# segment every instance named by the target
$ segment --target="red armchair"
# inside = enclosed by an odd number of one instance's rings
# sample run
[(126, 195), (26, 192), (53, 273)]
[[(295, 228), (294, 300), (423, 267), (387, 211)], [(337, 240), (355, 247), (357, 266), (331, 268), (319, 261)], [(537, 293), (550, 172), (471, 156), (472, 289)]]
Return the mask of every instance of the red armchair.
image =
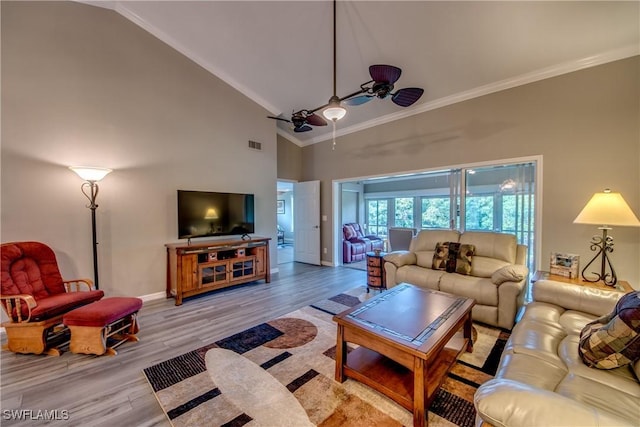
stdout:
[[(91, 290), (92, 281), (85, 279), (64, 281), (60, 274), (54, 252), (47, 245), (37, 242), (15, 242), (2, 244), (0, 250), (1, 291), (0, 301), (9, 320), (1, 325), (5, 328), (8, 340), (7, 348), (12, 352), (57, 355), (61, 354), (54, 346), (64, 339), (64, 335), (67, 330), (62, 323), (62, 318), (65, 313), (79, 307), (101, 299), (105, 294), (100, 290)], [(81, 291), (80, 287), (85, 287), (87, 291)]]
[(343, 263), (349, 263), (364, 260), (367, 252), (377, 249), (383, 250), (384, 242), (381, 238), (375, 235), (364, 235), (363, 228), (357, 223), (348, 223), (343, 225)]

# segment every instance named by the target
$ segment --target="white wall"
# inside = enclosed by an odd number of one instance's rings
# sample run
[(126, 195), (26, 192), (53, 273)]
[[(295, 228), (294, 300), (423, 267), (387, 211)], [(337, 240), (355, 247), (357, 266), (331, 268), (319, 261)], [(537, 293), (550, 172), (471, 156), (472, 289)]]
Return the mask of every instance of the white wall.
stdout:
[[(1, 234), (2, 242), (32, 240), (45, 242), (55, 250), (64, 278), (93, 277), (90, 212), (80, 191), (81, 179), (67, 169), (68, 165), (108, 166), (115, 170), (100, 183), (97, 216), (99, 248), (100, 286), (109, 295), (144, 295), (165, 291), (166, 279), (165, 243), (177, 241), (176, 189), (254, 193), (256, 197), (256, 235), (275, 238), (276, 156), (275, 122), (266, 118), (268, 112), (172, 49), (112, 11), (74, 2), (2, 2), (2, 85)], [(263, 152), (255, 152), (246, 147), (249, 139), (262, 143)], [(272, 268), (276, 264), (275, 243), (271, 249)]]

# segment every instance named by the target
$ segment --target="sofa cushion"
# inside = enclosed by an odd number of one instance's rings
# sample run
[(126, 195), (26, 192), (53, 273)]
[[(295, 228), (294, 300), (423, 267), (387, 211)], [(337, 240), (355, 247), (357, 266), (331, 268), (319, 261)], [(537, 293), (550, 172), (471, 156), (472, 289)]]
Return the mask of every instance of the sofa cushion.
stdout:
[(39, 321), (51, 318), (69, 311), (75, 308), (100, 300), (104, 295), (103, 290), (91, 290), (93, 291), (71, 292), (53, 295), (49, 297), (41, 299), (37, 301), (38, 305), (31, 311), (32, 314), (31, 321)]
[[(458, 242), (460, 235), (458, 231), (452, 230), (421, 230), (412, 241), (409, 250), (413, 252), (424, 251), (429, 251), (433, 253), (435, 247), (438, 242), (445, 242), (449, 241)], [(432, 267), (430, 263), (428, 267)]]
[(476, 249), (476, 255), (472, 266), (471, 275), (479, 277), (491, 278), (494, 273), (502, 268), (511, 264), (505, 261), (499, 259), (483, 256), (479, 256)]
[(498, 303), (498, 287), (489, 280), (485, 278), (481, 278), (473, 276), (462, 275), (455, 273), (444, 273), (440, 281), (440, 290), (444, 292), (475, 299), (478, 305), (485, 305), (497, 307)]
[(512, 264), (516, 263), (517, 243), (516, 236), (512, 234), (489, 232), (473, 232), (467, 231), (459, 237), (459, 242), (463, 244), (472, 244), (476, 247), (475, 255), (504, 261), (507, 263)]
[(589, 366), (601, 369), (611, 369), (626, 365), (631, 363), (640, 357), (640, 291), (634, 291), (625, 295), (619, 300), (611, 314), (597, 319), (587, 324), (581, 332), (579, 349), (583, 362)]
[(447, 274), (443, 271), (427, 269), (414, 265), (406, 265), (399, 268), (396, 273), (396, 282), (398, 283), (405, 282), (435, 290), (440, 290), (439, 285), (441, 278)]

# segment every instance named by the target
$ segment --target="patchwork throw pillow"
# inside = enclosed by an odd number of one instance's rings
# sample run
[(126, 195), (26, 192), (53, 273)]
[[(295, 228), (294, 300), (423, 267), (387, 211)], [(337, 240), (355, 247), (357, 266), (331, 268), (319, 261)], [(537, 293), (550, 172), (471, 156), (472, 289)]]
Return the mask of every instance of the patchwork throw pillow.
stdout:
[(628, 293), (621, 298), (616, 305), (613, 312), (591, 322), (584, 327), (580, 334), (579, 353), (584, 363), (589, 366), (601, 369), (614, 369), (632, 363), (640, 358), (640, 291), (634, 291)]
[(457, 254), (455, 272), (460, 274), (467, 275), (471, 274), (472, 266), (472, 258), (475, 254), (475, 246), (470, 244), (460, 244)]
[(433, 258), (432, 265), (432, 269), (437, 270), (446, 270), (446, 265), (449, 255), (449, 242), (438, 242), (436, 245), (435, 252)]
[(437, 270), (444, 270), (449, 273), (455, 272), (461, 274), (468, 275), (471, 273), (472, 263), (472, 258), (475, 253), (475, 245), (463, 244), (455, 242), (437, 242), (432, 264), (432, 269)]

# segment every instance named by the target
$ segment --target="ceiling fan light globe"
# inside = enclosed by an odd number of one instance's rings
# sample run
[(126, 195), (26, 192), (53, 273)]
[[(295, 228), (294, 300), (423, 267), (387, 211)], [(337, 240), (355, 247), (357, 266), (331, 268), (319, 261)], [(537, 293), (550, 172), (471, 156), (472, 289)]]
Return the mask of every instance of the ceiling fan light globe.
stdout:
[(340, 106), (332, 106), (334, 107), (330, 107), (326, 108), (323, 112), (323, 116), (328, 120), (335, 121), (342, 119), (346, 114), (346, 110), (344, 107)]

